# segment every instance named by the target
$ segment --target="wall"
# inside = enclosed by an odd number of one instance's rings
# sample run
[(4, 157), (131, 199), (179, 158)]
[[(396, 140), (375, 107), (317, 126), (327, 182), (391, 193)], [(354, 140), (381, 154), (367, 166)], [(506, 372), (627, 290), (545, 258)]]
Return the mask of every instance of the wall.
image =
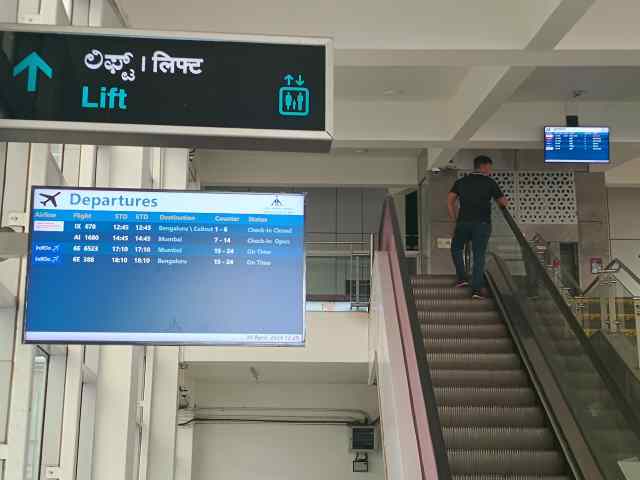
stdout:
[[(640, 188), (609, 188), (608, 197), (610, 219), (610, 237), (612, 257), (620, 259), (632, 269), (636, 274), (640, 274), (640, 223), (638, 215), (638, 207), (640, 203)], [(621, 276), (623, 282), (636, 295), (640, 295), (640, 286)]]
[(640, 187), (640, 158), (635, 158), (620, 166), (611, 169), (606, 172), (606, 182), (608, 187)]
[(417, 155), (412, 150), (406, 153), (370, 152), (361, 153), (336, 151), (326, 154), (312, 154), (198, 150), (196, 159), (201, 185), (254, 186), (353, 186), (361, 188), (366, 187), (407, 187), (416, 185)]
[(367, 313), (317, 312), (306, 312), (307, 344), (302, 348), (281, 347), (266, 347), (262, 348), (240, 347), (183, 347), (183, 362), (289, 362), (324, 363), (357, 363), (366, 364), (368, 360), (367, 345), (368, 339), (369, 319)]
[[(384, 479), (384, 467), (381, 451), (370, 455), (369, 474), (352, 473), (352, 463), (354, 456), (348, 449), (350, 432), (347, 426), (323, 426), (272, 424), (197, 424), (195, 428), (193, 458), (193, 480), (207, 480), (214, 478), (229, 480), (243, 480), (251, 478), (257, 480), (321, 480)], [(360, 409), (367, 411), (374, 419), (377, 415), (377, 400), (376, 389), (367, 385), (277, 384), (219, 384), (201, 383), (196, 386), (196, 396), (198, 405), (215, 406), (275, 407), (279, 408)]]

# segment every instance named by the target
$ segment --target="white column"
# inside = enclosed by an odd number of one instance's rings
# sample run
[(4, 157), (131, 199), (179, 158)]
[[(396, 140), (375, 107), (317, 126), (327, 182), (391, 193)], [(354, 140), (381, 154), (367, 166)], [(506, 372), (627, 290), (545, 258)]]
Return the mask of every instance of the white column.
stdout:
[(195, 426), (192, 422), (191, 424), (178, 427), (177, 436), (175, 474), (175, 480), (192, 480), (193, 451)]
[[(142, 368), (143, 348), (128, 346), (102, 346), (100, 352), (99, 372), (97, 382), (97, 395), (95, 423), (93, 480), (133, 480), (137, 463), (137, 396), (139, 369)], [(96, 179), (96, 186), (106, 186), (128, 188), (140, 188), (151, 176), (147, 173), (148, 155), (143, 147), (100, 146), (96, 152), (87, 151), (86, 155), (90, 157), (95, 154), (96, 161), (94, 171), (80, 172), (88, 177), (93, 173)]]
[(174, 480), (176, 443), (177, 389), (178, 385), (179, 347), (155, 347), (153, 374), (152, 395), (150, 403), (150, 433), (148, 455), (146, 460), (147, 470), (147, 476), (145, 480)]
[(137, 375), (135, 369), (139, 364), (138, 358), (141, 347), (121, 346), (102, 346), (100, 354), (100, 371), (98, 376), (95, 427), (93, 480), (132, 480), (135, 461), (133, 455), (135, 451), (136, 419), (136, 410), (135, 379)]
[[(173, 480), (176, 467), (176, 435), (177, 395), (179, 364), (179, 347), (156, 347), (154, 359), (153, 386), (152, 390), (149, 452), (147, 462), (147, 478), (142, 480)], [(188, 178), (188, 149), (166, 149), (161, 157), (163, 159), (161, 183), (161, 187), (167, 189), (186, 189)]]
[[(33, 346), (22, 344), (21, 334), (23, 327), (24, 305), (24, 289), (26, 277), (26, 258), (10, 262), (3, 262), (0, 266), (9, 291), (17, 296), (18, 306), (15, 324), (16, 328), (9, 417), (7, 439), (9, 457), (6, 463), (5, 474), (6, 480), (24, 480), (27, 457), (26, 452), (29, 428), (29, 416), (31, 404), (33, 353)], [(5, 190), (5, 202), (3, 208), (3, 218), (7, 218), (9, 211), (27, 212), (29, 208), (29, 199), (27, 193), (31, 185), (42, 185), (47, 183), (47, 168), (53, 168), (49, 164), (49, 150), (47, 144), (9, 144), (7, 163), (7, 186)], [(22, 160), (24, 165), (17, 164)]]

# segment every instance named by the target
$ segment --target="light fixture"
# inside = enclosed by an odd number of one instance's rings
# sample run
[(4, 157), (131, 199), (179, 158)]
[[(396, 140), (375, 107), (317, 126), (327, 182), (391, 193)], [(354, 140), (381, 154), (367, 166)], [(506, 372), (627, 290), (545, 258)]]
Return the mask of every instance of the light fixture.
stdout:
[(368, 149), (364, 148), (358, 148), (353, 151), (356, 153), (361, 154), (368, 153)]
[(383, 91), (383, 94), (386, 96), (391, 96), (400, 95), (404, 94), (404, 90), (391, 88)]

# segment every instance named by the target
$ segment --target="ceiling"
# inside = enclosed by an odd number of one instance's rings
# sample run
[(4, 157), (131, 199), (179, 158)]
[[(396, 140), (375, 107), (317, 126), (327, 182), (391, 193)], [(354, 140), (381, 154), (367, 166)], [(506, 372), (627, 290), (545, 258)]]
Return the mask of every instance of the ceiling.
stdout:
[[(259, 362), (255, 364), (243, 362), (219, 362), (211, 363), (197, 362), (189, 365), (186, 375), (197, 381), (212, 383), (235, 384), (251, 384), (255, 383), (268, 384), (368, 384), (368, 366), (364, 364), (322, 363), (281, 363)], [(252, 371), (252, 367), (258, 376), (257, 382)]]
[(267, 1), (245, 0), (224, 1), (192, 0), (179, 6), (172, 0), (119, 0), (133, 27), (211, 32), (317, 36), (328, 36), (334, 39), (337, 48), (468, 48), (521, 48), (544, 19), (558, 4), (560, 0), (485, 0), (481, 1), (397, 0), (392, 2), (385, 0), (271, 0)]
[(438, 67), (432, 66), (410, 67), (356, 67), (347, 66), (335, 68), (335, 98), (345, 98), (359, 100), (381, 99), (399, 101), (446, 99), (454, 95), (468, 70), (464, 67)]
[[(322, 0), (235, 0), (229, 3), (216, 0), (191, 0), (178, 6), (170, 0), (112, 0), (121, 6), (130, 27), (161, 30), (332, 37), (336, 54), (333, 119), (334, 149), (350, 149), (350, 161), (354, 161), (353, 149), (373, 155), (376, 150), (400, 154), (429, 151), (428, 166), (444, 165), (462, 148), (514, 149), (534, 147), (543, 124), (563, 122), (573, 91), (586, 90), (573, 111), (584, 116), (585, 123), (600, 123), (616, 127), (614, 141), (640, 145), (640, 29), (636, 28), (640, 12), (639, 0), (508, 0), (458, 1), (428, 0)], [(524, 56), (564, 49), (591, 49), (579, 67), (567, 67), (576, 55), (564, 57), (568, 60), (528, 60)], [(610, 66), (608, 48), (617, 51), (618, 66)], [(500, 64), (495, 58), (512, 51), (516, 55)]]
[(511, 99), (515, 101), (566, 101), (572, 98), (573, 91), (583, 90), (584, 94), (580, 97), (578, 101), (630, 101), (640, 99), (640, 67), (543, 67), (535, 70), (519, 88)]
[(557, 48), (562, 49), (640, 49), (640, 30), (637, 25), (640, 17), (640, 2), (636, 0), (596, 0), (583, 17), (567, 34), (559, 43)]

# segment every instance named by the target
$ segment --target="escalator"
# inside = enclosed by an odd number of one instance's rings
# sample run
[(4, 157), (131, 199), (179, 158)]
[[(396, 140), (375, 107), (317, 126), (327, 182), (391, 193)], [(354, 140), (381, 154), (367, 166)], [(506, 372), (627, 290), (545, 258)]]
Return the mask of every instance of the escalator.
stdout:
[[(419, 462), (419, 475), (396, 475), (393, 479), (412, 478), (452, 480), (594, 480), (601, 479), (630, 480), (640, 478), (640, 406), (632, 404), (621, 390), (532, 249), (509, 214), (504, 210), (491, 242), (486, 274), (493, 298), (473, 301), (469, 290), (453, 288), (454, 277), (421, 275), (409, 278), (392, 202), (388, 200), (384, 211), (372, 298), (373, 317), (382, 319), (383, 340), (388, 344), (375, 353), (382, 358), (377, 365), (383, 435), (387, 439), (400, 428), (399, 443), (415, 439), (415, 460)], [(390, 440), (385, 440), (386, 462), (397, 465), (395, 472), (409, 471), (413, 448), (393, 449)], [(414, 424), (407, 427), (401, 415), (390, 414), (406, 400)], [(406, 382), (396, 380), (390, 393), (389, 365), (406, 372)], [(393, 428), (384, 425), (396, 422)]]
[(471, 289), (453, 287), (456, 277), (440, 276), (422, 276), (411, 279), (418, 318), (424, 333), (424, 341), (452, 476), (456, 479), (491, 480), (511, 474), (522, 480), (530, 479), (569, 480), (569, 469), (507, 327), (493, 300), (471, 300)]

